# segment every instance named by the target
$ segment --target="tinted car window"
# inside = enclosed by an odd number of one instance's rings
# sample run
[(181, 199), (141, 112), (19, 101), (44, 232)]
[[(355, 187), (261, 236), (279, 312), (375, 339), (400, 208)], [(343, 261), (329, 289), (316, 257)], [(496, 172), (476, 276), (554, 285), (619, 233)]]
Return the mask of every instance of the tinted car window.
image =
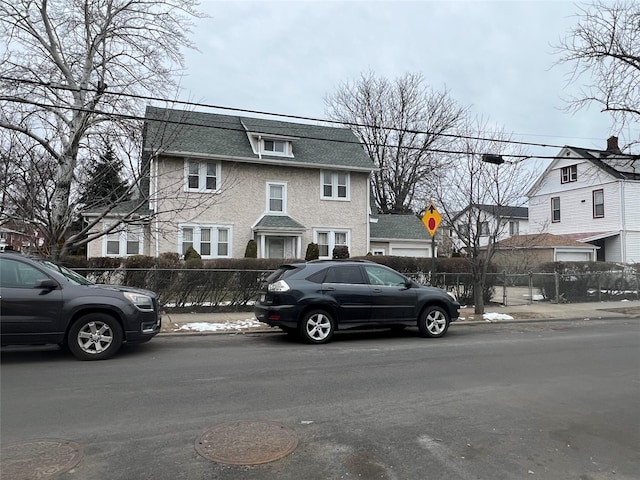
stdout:
[(326, 283), (353, 284), (364, 284), (365, 282), (359, 266), (341, 266), (343, 265), (330, 268), (324, 281)]
[(373, 266), (367, 265), (365, 268), (370, 285), (384, 285), (391, 286), (402, 285), (407, 281), (404, 277), (394, 271), (378, 266)]
[(2, 258), (0, 261), (2, 264), (0, 268), (0, 287), (9, 288), (33, 288), (38, 281), (48, 277), (37, 269), (29, 265), (9, 259)]
[(287, 265), (279, 268), (268, 276), (266, 280), (269, 283), (274, 283), (280, 280), (283, 280), (287, 278), (297, 271), (299, 267), (291, 266), (292, 265)]
[(308, 281), (316, 283), (323, 283), (325, 279), (327, 272), (328, 269), (323, 269), (311, 275), (307, 278)]

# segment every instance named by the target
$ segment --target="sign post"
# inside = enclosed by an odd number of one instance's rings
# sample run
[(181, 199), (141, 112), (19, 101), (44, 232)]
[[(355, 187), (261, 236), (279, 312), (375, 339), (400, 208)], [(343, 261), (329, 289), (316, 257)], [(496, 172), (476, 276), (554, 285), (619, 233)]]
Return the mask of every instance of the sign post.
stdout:
[(439, 225), (440, 225), (442, 218), (432, 201), (427, 207), (422, 218), (422, 222), (429, 233), (431, 237), (431, 255), (432, 259), (431, 264), (431, 285), (433, 286), (435, 282), (435, 271), (436, 267), (435, 254), (435, 234)]

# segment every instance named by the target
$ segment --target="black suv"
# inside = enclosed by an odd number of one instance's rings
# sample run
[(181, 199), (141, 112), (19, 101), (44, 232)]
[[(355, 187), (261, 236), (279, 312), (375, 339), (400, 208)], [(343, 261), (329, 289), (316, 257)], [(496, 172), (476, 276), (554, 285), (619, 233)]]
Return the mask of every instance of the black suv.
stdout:
[(31, 345), (38, 344), (58, 344), (69, 349), (80, 360), (101, 360), (113, 356), (119, 349), (122, 343), (139, 343), (148, 341), (160, 331), (161, 321), (157, 297), (153, 292), (127, 287), (95, 284), (77, 273), (47, 260), (11, 253), (1, 253), (0, 258), (0, 339), (2, 346), (13, 344)]
[(458, 318), (460, 305), (445, 290), (420, 285), (388, 267), (368, 261), (333, 261), (315, 261), (283, 265), (262, 282), (258, 299), (254, 308), (256, 319), (269, 325), (279, 327), (287, 333), (300, 334), (305, 341), (318, 344), (328, 342), (337, 329), (388, 327), (400, 329), (409, 326), (417, 326), (421, 335), (425, 337), (441, 337), (446, 333), (450, 323)]

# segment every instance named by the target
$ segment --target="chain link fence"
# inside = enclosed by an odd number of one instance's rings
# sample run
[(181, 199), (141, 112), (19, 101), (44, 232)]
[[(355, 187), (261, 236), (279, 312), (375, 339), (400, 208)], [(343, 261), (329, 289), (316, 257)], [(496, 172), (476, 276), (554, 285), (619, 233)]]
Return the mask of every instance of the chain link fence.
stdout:
[[(257, 297), (261, 280), (272, 270), (175, 269), (87, 269), (74, 269), (96, 283), (124, 285), (152, 290), (158, 294), (162, 305), (175, 310), (206, 311), (211, 309), (237, 311), (251, 310), (253, 302)], [(504, 305), (524, 305), (540, 301), (548, 301), (557, 303), (594, 302), (617, 300), (640, 300), (640, 274), (632, 269), (581, 274), (538, 273), (518, 274), (497, 273), (488, 275), (483, 294), (486, 301)], [(473, 304), (473, 284), (471, 274), (438, 272), (431, 281), (430, 272), (420, 272), (407, 275), (420, 284), (437, 286), (453, 293), (462, 304)]]

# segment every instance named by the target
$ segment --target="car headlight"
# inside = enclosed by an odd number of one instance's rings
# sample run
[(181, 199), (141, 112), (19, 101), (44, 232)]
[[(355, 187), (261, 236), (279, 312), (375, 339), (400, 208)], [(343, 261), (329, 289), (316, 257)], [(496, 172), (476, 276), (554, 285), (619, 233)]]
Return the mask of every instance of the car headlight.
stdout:
[(142, 294), (130, 292), (124, 292), (125, 298), (131, 302), (134, 306), (140, 310), (145, 311), (153, 311), (154, 308), (152, 299), (150, 296)]
[(271, 292), (285, 292), (290, 290), (290, 288), (287, 283), (283, 280), (280, 280), (276, 282), (268, 285), (268, 291)]

